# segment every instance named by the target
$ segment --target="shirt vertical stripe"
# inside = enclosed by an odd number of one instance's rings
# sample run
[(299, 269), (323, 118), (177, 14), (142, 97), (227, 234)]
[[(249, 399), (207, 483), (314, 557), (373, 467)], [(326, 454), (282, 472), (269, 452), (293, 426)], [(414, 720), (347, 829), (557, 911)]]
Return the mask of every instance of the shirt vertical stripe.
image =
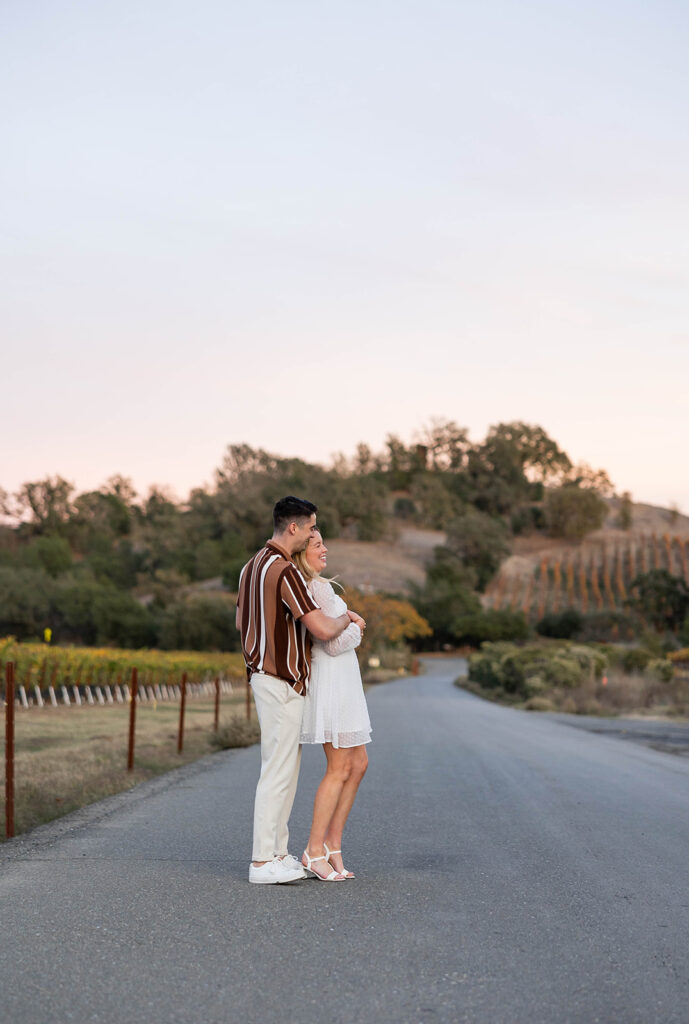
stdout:
[(300, 620), (303, 615), (319, 607), (307, 587), (306, 582), (284, 549), (270, 540), (242, 569), (239, 580), (238, 615), (244, 657), (249, 673), (261, 671), (285, 680), (300, 694), (306, 691), (310, 666), (310, 637)]

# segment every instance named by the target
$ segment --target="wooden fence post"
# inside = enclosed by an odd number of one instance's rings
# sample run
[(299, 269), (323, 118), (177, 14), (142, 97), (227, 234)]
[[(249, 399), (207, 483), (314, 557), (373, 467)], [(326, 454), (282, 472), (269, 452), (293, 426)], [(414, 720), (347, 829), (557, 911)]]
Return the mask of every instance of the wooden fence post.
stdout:
[(6, 757), (5, 780), (5, 838), (14, 838), (14, 722), (15, 712), (14, 681), (15, 666), (14, 662), (7, 662), (6, 667), (5, 708), (5, 739)]
[(138, 690), (138, 673), (135, 666), (132, 670), (130, 690), (130, 708), (129, 731), (128, 756), (127, 767), (128, 771), (133, 772), (134, 760), (135, 727), (136, 709), (136, 705)]
[(220, 677), (215, 677), (215, 697), (214, 720), (214, 731), (217, 732), (219, 727), (220, 692)]
[(178, 745), (177, 747), (178, 753), (182, 753), (183, 749), (184, 720), (186, 700), (187, 678), (187, 674), (186, 672), (182, 674), (181, 689), (181, 695), (180, 712), (178, 736)]

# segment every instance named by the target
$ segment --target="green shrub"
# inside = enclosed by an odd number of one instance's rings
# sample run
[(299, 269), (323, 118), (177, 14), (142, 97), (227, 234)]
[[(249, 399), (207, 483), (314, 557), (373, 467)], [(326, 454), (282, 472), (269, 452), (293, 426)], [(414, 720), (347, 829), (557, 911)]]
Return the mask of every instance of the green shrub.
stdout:
[(689, 614), (685, 619), (679, 633), (679, 639), (682, 645), (689, 645)]
[(636, 672), (643, 671), (652, 659), (652, 654), (648, 651), (642, 648), (631, 648), (624, 653), (621, 660), (623, 670), (629, 674)]
[(522, 647), (507, 643), (484, 643), (479, 653), (469, 656), (469, 679), (489, 689), (502, 688), (508, 693), (530, 698), (555, 687), (565, 689), (573, 688), (588, 680), (592, 680), (601, 676), (608, 662), (604, 653), (593, 648), (568, 644), (533, 644)]
[(53, 638), (59, 642), (70, 641), (93, 645), (131, 648), (154, 647), (158, 638), (156, 624), (152, 611), (138, 602), (127, 592), (85, 576), (79, 579), (66, 575), (56, 582), (53, 607)]
[(540, 675), (533, 675), (526, 678), (524, 685), (524, 692), (527, 697), (534, 698), (541, 694), (549, 688), (549, 685), (545, 679)]
[(533, 505), (518, 508), (510, 517), (510, 524), (511, 530), (514, 535), (529, 534), (535, 531), (545, 530), (546, 525), (546, 521), (544, 509), (541, 505)]
[(583, 623), (583, 616), (576, 608), (568, 608), (560, 613), (546, 615), (537, 623), (536, 628), (537, 633), (542, 636), (560, 639), (570, 639), (576, 636), (581, 630)]
[(468, 656), (469, 666), (468, 678), (488, 688), (492, 688), (504, 685), (504, 676), (502, 670), (502, 656), (514, 651), (514, 645), (507, 643), (484, 643), (480, 652)]
[(595, 648), (604, 656), (607, 662), (607, 667), (611, 669), (621, 667), (623, 657), (626, 652), (624, 648), (611, 644), (600, 643)]
[(398, 497), (395, 501), (393, 510), (395, 517), (406, 520), (412, 520), (416, 515), (416, 507), (413, 501), (407, 497)]
[(475, 580), (474, 575), (444, 549), (436, 548), (433, 562), (428, 566), (424, 585), (413, 584), (411, 600), (418, 613), (428, 622), (433, 632), (432, 644), (457, 644), (456, 623), (467, 616), (480, 613), (481, 607), (478, 597), (473, 591)]
[(555, 704), (549, 698), (534, 696), (527, 700), (524, 706), (525, 710), (534, 711), (548, 712), (556, 710)]
[(53, 626), (52, 615), (52, 607), (57, 586), (56, 582), (43, 570), (27, 569), (16, 570), (8, 567), (0, 567), (0, 635), (11, 635), (23, 640), (31, 636), (39, 636), (47, 625)]
[(609, 664), (608, 656), (605, 651), (586, 645), (577, 645), (569, 647), (568, 652), (569, 656), (577, 661), (587, 677), (592, 680), (601, 677)]
[(248, 558), (244, 556), (240, 556), (226, 562), (224, 568), (222, 578), (223, 584), (234, 591), (238, 590), (240, 573)]
[(593, 489), (582, 487), (570, 482), (548, 492), (545, 501), (548, 526), (552, 536), (580, 540), (588, 533), (601, 527), (607, 514), (607, 505), (601, 496)]
[(453, 626), (456, 644), (479, 647), (483, 642), (518, 641), (527, 639), (529, 634), (529, 627), (526, 618), (522, 612), (512, 612), (508, 610), (489, 609), (458, 617)]
[(673, 678), (674, 672), (673, 664), (665, 659), (654, 659), (648, 662), (647, 669), (647, 673), (652, 675), (661, 682), (669, 683)]
[[(689, 650), (668, 658), (654, 657), (644, 649), (635, 648), (636, 664), (644, 663), (644, 668), (631, 674), (621, 672), (624, 657), (631, 663), (630, 650), (567, 642), (543, 641), (521, 647), (507, 643), (482, 645), (481, 651), (469, 657), (469, 673), (466, 689), (497, 702), (508, 705), (521, 705), (531, 710), (552, 710), (587, 715), (616, 714), (637, 709), (643, 711), (659, 706), (665, 713), (686, 715), (689, 710), (689, 681), (679, 670), (675, 675), (673, 660), (681, 664)], [(607, 677), (607, 686), (599, 685), (604, 672)], [(612, 661), (618, 661), (619, 669), (610, 671)]]
[(239, 635), (235, 624), (236, 606), (235, 601), (226, 594), (198, 592), (190, 595), (186, 598), (173, 602), (165, 611), (161, 620), (159, 643), (162, 649), (234, 651), (240, 648)]
[(641, 613), (659, 632), (680, 629), (689, 613), (689, 585), (680, 577), (673, 575), (665, 569), (654, 569), (638, 575), (630, 583), (630, 596), (627, 600), (627, 604)]
[(604, 610), (584, 615), (577, 639), (587, 642), (606, 642), (633, 638), (639, 635), (640, 625), (638, 617), (632, 614), (611, 610)]
[(551, 686), (560, 686), (566, 688), (574, 688), (582, 682), (586, 675), (585, 671), (578, 659), (571, 656), (569, 651), (558, 651), (544, 667), (545, 678)]
[(461, 564), (475, 573), (477, 582), (477, 589), (482, 592), (489, 581), (494, 575), (502, 562), (510, 553), (507, 530), (502, 520), (473, 508), (469, 507), (447, 525), (446, 532), (447, 536), (446, 545), (447, 552), (459, 560)]
[(663, 657), (665, 653), (663, 638), (661, 634), (652, 628), (645, 628), (641, 633), (639, 639), (639, 645), (649, 652), (653, 657)]
[(70, 546), (65, 539), (58, 537), (39, 537), (31, 541), (26, 550), (25, 556), (26, 564), (33, 568), (44, 570), (50, 577), (56, 577), (70, 568), (72, 564), (72, 556)]

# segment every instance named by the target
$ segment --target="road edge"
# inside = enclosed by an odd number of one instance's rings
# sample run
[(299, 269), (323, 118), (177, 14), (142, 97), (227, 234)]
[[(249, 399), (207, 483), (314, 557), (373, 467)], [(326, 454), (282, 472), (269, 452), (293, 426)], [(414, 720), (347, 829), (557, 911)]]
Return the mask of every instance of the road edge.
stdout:
[(127, 806), (135, 804), (147, 798), (158, 794), (178, 783), (205, 772), (251, 748), (233, 748), (210, 753), (195, 761), (169, 770), (158, 776), (141, 782), (130, 788), (70, 812), (47, 823), (0, 843), (0, 863), (18, 861), (52, 845), (65, 836), (106, 818)]

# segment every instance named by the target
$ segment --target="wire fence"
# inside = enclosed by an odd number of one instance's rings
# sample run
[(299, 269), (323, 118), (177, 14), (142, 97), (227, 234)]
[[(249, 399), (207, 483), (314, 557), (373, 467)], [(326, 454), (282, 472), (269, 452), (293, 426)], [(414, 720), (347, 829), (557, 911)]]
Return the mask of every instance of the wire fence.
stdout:
[[(12, 838), (15, 834), (15, 732), (18, 716), (42, 709), (105, 707), (128, 706), (128, 721), (126, 758), (127, 772), (133, 772), (135, 764), (137, 710), (145, 704), (154, 708), (159, 704), (179, 703), (179, 713), (176, 734), (176, 747), (178, 755), (184, 751), (185, 721), (188, 700), (204, 698), (213, 700), (212, 732), (218, 732), (222, 698), (237, 694), (231, 679), (217, 675), (213, 678), (191, 679), (185, 671), (176, 682), (160, 683), (147, 682), (145, 673), (141, 679), (137, 666), (132, 668), (128, 679), (111, 685), (67, 684), (40, 686), (37, 682), (27, 684), (18, 682), (16, 661), (6, 661), (4, 668), (5, 766), (5, 838)], [(250, 721), (252, 714), (251, 691), (247, 680), (245, 687), (245, 717)]]

